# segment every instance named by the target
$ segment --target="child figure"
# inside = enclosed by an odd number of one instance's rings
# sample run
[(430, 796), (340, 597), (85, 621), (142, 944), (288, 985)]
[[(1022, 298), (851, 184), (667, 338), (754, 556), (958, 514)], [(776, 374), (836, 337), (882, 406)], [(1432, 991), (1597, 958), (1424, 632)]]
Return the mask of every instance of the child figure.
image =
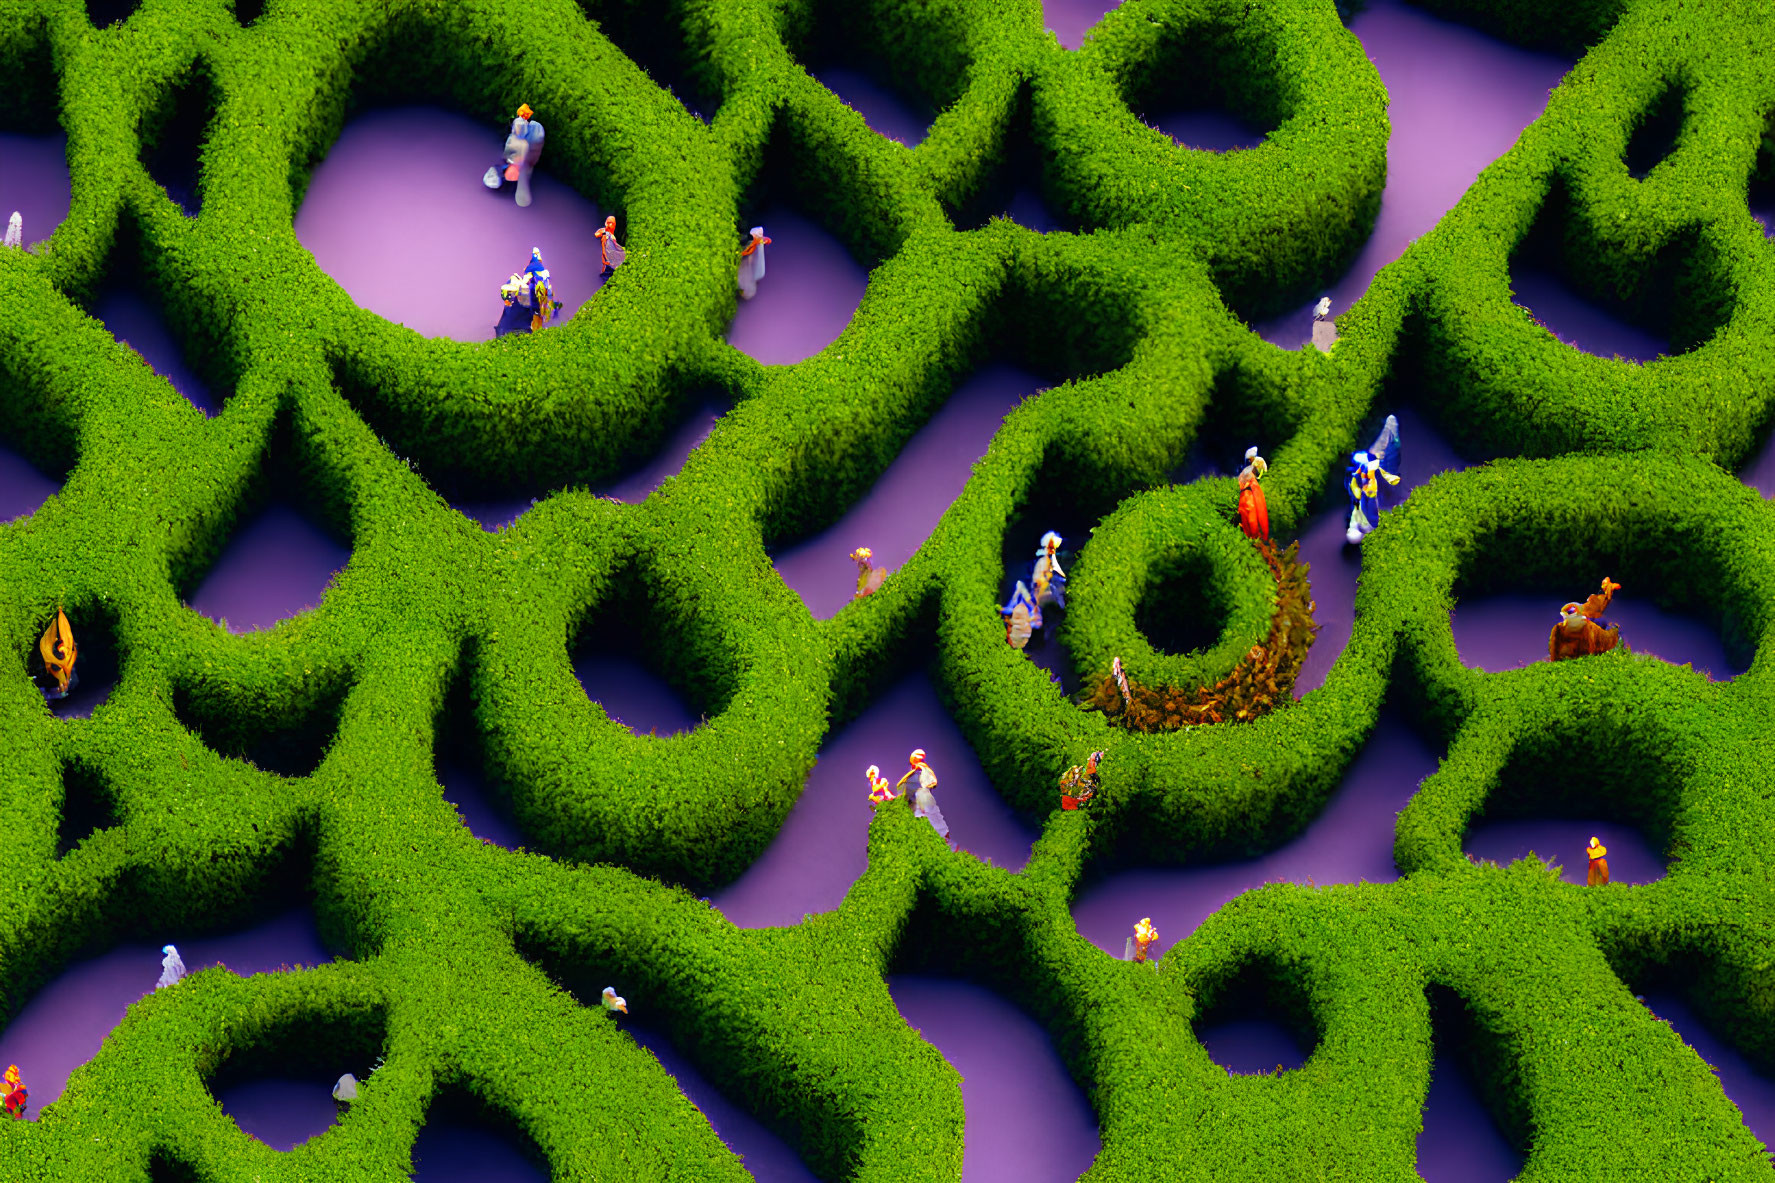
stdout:
[(1400, 463), (1400, 440), (1396, 416), (1388, 415), (1382, 429), (1368, 450), (1352, 454), (1346, 488), (1352, 507), (1346, 538), (1350, 544), (1359, 545), (1365, 536), (1377, 526), (1380, 509), (1377, 476), (1396, 486), (1401, 479), (1396, 473)]
[(22, 249), (22, 214), (16, 210), (11, 213), (5, 233), (3, 245), (8, 248)]
[(163, 947), (162, 973), (156, 984), (156, 990), (173, 985), (180, 981), (186, 972), (186, 968), (175, 946), (168, 944)]
[(63, 610), (59, 606), (55, 617), (40, 639), (39, 649), (47, 674), (55, 680), (56, 686), (44, 690), (46, 698), (53, 700), (65, 698), (77, 683), (74, 671), (78, 653), (69, 622)]
[(763, 226), (751, 227), (749, 244), (741, 250), (737, 276), (737, 284), (741, 298), (751, 300), (756, 294), (758, 281), (764, 277), (766, 272), (764, 247), (773, 241), (765, 236)]
[(1006, 637), (1008, 645), (1019, 650), (1025, 648), (1035, 631), (1042, 627), (1041, 609), (1034, 596), (1023, 581), (1017, 581), (1010, 601), (999, 610), (1006, 618)]
[(914, 816), (926, 818), (942, 838), (948, 840), (949, 830), (932, 792), (938, 783), (938, 778), (926, 762), (926, 752), (922, 749), (915, 749), (909, 756), (909, 769), (900, 779), (894, 788), (901, 789), (909, 779), (917, 774), (918, 782), (915, 791), (911, 794), (914, 804)]
[(1246, 466), (1238, 475), (1238, 513), (1242, 530), (1250, 539), (1267, 541), (1269, 537), (1267, 503), (1259, 481), (1267, 472), (1267, 464), (1255, 445), (1245, 452)]
[(1588, 861), (1587, 886), (1607, 885), (1609, 881), (1609, 872), (1606, 860), (1607, 849), (1599, 843), (1597, 836), (1591, 836), (1587, 848)]
[(867, 596), (877, 591), (890, 573), (888, 569), (874, 566), (872, 562), (872, 550), (867, 547), (859, 547), (847, 556), (858, 566), (857, 586), (852, 600)]
[(1619, 643), (1619, 625), (1602, 628), (1599, 619), (1612, 600), (1612, 594), (1622, 586), (1604, 576), (1601, 586), (1601, 592), (1590, 596), (1584, 603), (1569, 602), (1561, 607), (1561, 620), (1552, 627), (1549, 639), (1549, 660), (1554, 661), (1609, 652)]
[(884, 777), (880, 775), (880, 771), (878, 765), (870, 765), (866, 771), (866, 777), (870, 786), (870, 802), (879, 803), (896, 799), (896, 795)]
[(595, 232), (595, 236), (600, 240), (600, 253), (603, 267), (599, 278), (609, 278), (617, 267), (625, 261), (626, 253), (615, 235), (616, 219), (614, 215), (608, 215), (602, 228)]
[(0, 1080), (4, 1082), (0, 1089), (0, 1093), (4, 1093), (4, 1108), (7, 1115), (16, 1120), (22, 1120), (25, 1115), (28, 1097), (27, 1090), (23, 1087), (19, 1067), (15, 1064), (9, 1066)]

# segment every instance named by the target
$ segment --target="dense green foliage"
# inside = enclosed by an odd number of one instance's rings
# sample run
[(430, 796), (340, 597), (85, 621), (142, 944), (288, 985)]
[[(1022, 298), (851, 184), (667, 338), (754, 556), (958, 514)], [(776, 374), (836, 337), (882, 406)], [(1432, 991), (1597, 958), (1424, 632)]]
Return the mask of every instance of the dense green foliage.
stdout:
[[(1124, 0), (1074, 53), (1047, 36), (1033, 0), (272, 0), (243, 25), (221, 0), (154, 0), (100, 30), (75, 0), (0, 0), (0, 123), (66, 130), (73, 209), (40, 252), (0, 252), (0, 435), (67, 484), (29, 519), (0, 527), (0, 629), (16, 656), (0, 687), (0, 999), (10, 1017), (77, 952), (140, 934), (238, 921), (293, 893), (312, 897), (336, 963), (243, 979), (214, 968), (142, 1001), (38, 1123), (0, 1123), (7, 1179), (398, 1180), (433, 1097), (464, 1092), (516, 1126), (560, 1180), (743, 1179), (744, 1169), (654, 1062), (594, 1002), (609, 981), (829, 1179), (957, 1179), (964, 1125), (958, 1075), (901, 1020), (881, 980), (889, 969), (933, 968), (981, 979), (1044, 1020), (1098, 1116), (1104, 1146), (1089, 1179), (1411, 1179), (1431, 1061), (1431, 1005), (1456, 1013), (1494, 1109), (1530, 1153), (1524, 1179), (1767, 1178), (1769, 1161), (1705, 1067), (1631, 992), (1668, 972), (1754, 1057), (1775, 1062), (1767, 767), (1775, 753), (1775, 518), (1734, 477), (1775, 413), (1775, 254), (1745, 210), (1746, 185), (1770, 181), (1771, 13), (1761, 0), (1633, 0), (1546, 7), (1514, 0), (1438, 5), (1519, 38), (1585, 52), (1538, 120), (1341, 318), (1334, 352), (1274, 350), (1245, 325), (1335, 276), (1370, 232), (1386, 176), (1386, 92), (1329, 0)], [(626, 221), (631, 262), (563, 328), (481, 345), (426, 338), (356, 307), (293, 235), (308, 174), (355, 112), (389, 99), (444, 101), (495, 126), (521, 100), (550, 113), (549, 168)], [(1273, 534), (1286, 540), (1314, 509), (1362, 431), (1399, 400), (1414, 399), (1469, 456), (1500, 459), (1422, 488), (1366, 542), (1354, 633), (1323, 687), (1255, 723), (1129, 736), (1071, 701), (1005, 639), (994, 605), (1003, 568), (1062, 511), (1085, 523), (1064, 640), (1089, 673), (1120, 652), (1140, 678), (1218, 680), (1270, 627), (1274, 582), (1235, 526), (1233, 481), (1165, 482), (1196, 440), (1228, 454), (1261, 437)], [(733, 880), (778, 833), (827, 734), (934, 649), (939, 687), (1002, 794), (1044, 830), (1019, 873), (950, 851), (903, 807), (877, 810), (865, 872), (839, 909), (786, 929), (737, 930), (692, 894)], [(1398, 820), (1399, 883), (1264, 887), (1228, 905), (1151, 968), (1112, 961), (1078, 935), (1068, 909), (1086, 868), (1126, 859), (1184, 863), (1273, 848), (1318, 812), (1392, 696), (1448, 754)], [(863, 493), (971, 367), (1011, 354), (1055, 381), (1012, 413), (926, 545), (876, 593), (820, 623), (774, 573), (764, 548), (825, 526)], [(1489, 675), (1459, 663), (1447, 611), (1459, 595), (1504, 586), (1588, 588), (1604, 570), (1638, 593), (1702, 612), (1755, 663), (1731, 683), (1628, 652)], [(839, 340), (799, 365), (764, 368), (726, 345), (739, 227), (768, 193), (806, 207), (872, 267), (866, 299)], [(238, 636), (180, 603), (270, 488), (293, 489), (352, 543), (352, 559), (313, 612)], [(1484, 868), (1460, 853), (1474, 820), (1552, 806), (1641, 825), (1672, 863), (1656, 885), (1575, 890), (1531, 862)], [(337, 1128), (285, 1155), (248, 1140), (207, 1090), (243, 1065), (316, 1048), (385, 1061)], [(1641, 366), (1566, 347), (1510, 300), (1510, 265), (1527, 251), (1671, 340), (1675, 355)], [(585, 697), (569, 657), (585, 629), (627, 634), (708, 717), (683, 738), (635, 736)], [(227, 409), (208, 421), (83, 312), (108, 272), (137, 271)], [(116, 646), (122, 677), (90, 720), (54, 719), (26, 673), (36, 638), (60, 603), (88, 643)], [(1199, 1016), (1264, 997), (1317, 1040), (1303, 1069), (1229, 1077), (1192, 1035)], [(536, 848), (509, 852), (474, 841), (437, 786), (434, 738), (469, 736)], [(691, 392), (714, 386), (736, 404), (676, 478), (632, 508), (583, 491), (651, 451)], [(938, 112), (914, 150), (875, 135), (799, 64), (849, 54)], [(1269, 129), (1263, 147), (1220, 155), (1181, 149), (1136, 116), (1179, 78)], [(212, 103), (197, 217), (185, 217), (141, 164), (180, 102)], [(1182, 579), (1225, 620), (1215, 647), (1166, 656), (1138, 636), (1142, 597)], [(1080, 233), (1038, 235), (980, 208), (1001, 170), (1027, 158)], [(438, 493), (519, 488), (545, 495), (513, 528), (485, 535)], [(1636, 180), (1623, 157), (1642, 122), (1681, 108), (1675, 151)], [(1103, 789), (1086, 811), (1059, 812), (1056, 775), (1103, 748)], [(57, 857), (74, 797), (94, 797), (112, 820)], [(720, 102), (706, 127), (635, 61)]]

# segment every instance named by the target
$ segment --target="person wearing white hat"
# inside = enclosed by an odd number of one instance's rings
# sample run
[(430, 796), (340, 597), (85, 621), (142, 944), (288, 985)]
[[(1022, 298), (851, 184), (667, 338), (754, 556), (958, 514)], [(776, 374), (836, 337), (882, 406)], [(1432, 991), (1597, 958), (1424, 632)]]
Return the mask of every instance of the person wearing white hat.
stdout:
[(773, 241), (765, 235), (762, 225), (750, 228), (750, 242), (741, 250), (737, 276), (737, 284), (741, 298), (749, 300), (756, 296), (758, 281), (765, 277), (766, 269), (764, 247)]

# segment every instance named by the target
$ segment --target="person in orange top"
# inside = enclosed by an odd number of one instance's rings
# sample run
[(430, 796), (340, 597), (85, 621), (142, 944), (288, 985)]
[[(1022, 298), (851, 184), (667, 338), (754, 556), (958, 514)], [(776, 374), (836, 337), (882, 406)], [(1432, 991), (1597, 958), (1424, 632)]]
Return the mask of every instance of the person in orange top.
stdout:
[(1609, 871), (1606, 859), (1607, 849), (1599, 843), (1597, 837), (1592, 836), (1587, 847), (1588, 861), (1587, 886), (1607, 885), (1609, 881)]
[(878, 765), (870, 765), (865, 773), (870, 785), (870, 799), (873, 804), (896, 799), (896, 795), (886, 778), (880, 775), (880, 771)]
[(1584, 603), (1569, 602), (1561, 607), (1561, 621), (1553, 626), (1549, 639), (1549, 660), (1554, 661), (1609, 652), (1619, 643), (1619, 625), (1602, 628), (1598, 620), (1611, 602), (1613, 592), (1622, 586), (1604, 576), (1600, 593), (1591, 595)]
[(616, 220), (615, 215), (607, 215), (604, 226), (595, 232), (595, 236), (600, 240), (600, 251), (603, 267), (599, 278), (610, 278), (616, 267), (622, 265), (626, 258), (626, 252), (615, 236)]
[(1247, 449), (1245, 456), (1247, 464), (1238, 476), (1238, 511), (1241, 528), (1247, 536), (1255, 540), (1269, 540), (1269, 528), (1267, 503), (1259, 481), (1267, 471), (1267, 462), (1258, 453), (1258, 449), (1254, 446)]
[(74, 669), (78, 653), (69, 622), (63, 610), (59, 606), (55, 617), (40, 639), (39, 649), (47, 674), (55, 680), (57, 688), (45, 691), (46, 696), (52, 699), (64, 698), (70, 693), (75, 682)]
[(764, 277), (766, 272), (764, 247), (773, 241), (765, 235), (762, 225), (750, 228), (750, 242), (741, 250), (737, 276), (737, 285), (742, 299), (751, 299), (756, 295), (758, 281)]
[(1133, 961), (1144, 964), (1147, 960), (1149, 948), (1158, 938), (1158, 934), (1149, 917), (1142, 919), (1135, 927), (1133, 936), (1130, 942), (1133, 947)]

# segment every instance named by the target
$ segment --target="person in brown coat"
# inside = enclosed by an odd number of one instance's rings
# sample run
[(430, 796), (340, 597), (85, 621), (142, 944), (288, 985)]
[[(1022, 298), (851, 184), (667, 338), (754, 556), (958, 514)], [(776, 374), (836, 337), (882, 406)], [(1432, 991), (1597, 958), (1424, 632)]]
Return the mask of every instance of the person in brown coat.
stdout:
[(1584, 603), (1569, 602), (1561, 607), (1561, 621), (1553, 626), (1549, 640), (1549, 660), (1554, 661), (1609, 652), (1619, 643), (1619, 625), (1605, 629), (1596, 621), (1610, 604), (1613, 594), (1621, 585), (1603, 577), (1602, 592), (1591, 595)]
[(1587, 847), (1588, 865), (1587, 886), (1607, 885), (1609, 881), (1609, 871), (1606, 859), (1607, 849), (1601, 845), (1596, 837), (1592, 836)]

